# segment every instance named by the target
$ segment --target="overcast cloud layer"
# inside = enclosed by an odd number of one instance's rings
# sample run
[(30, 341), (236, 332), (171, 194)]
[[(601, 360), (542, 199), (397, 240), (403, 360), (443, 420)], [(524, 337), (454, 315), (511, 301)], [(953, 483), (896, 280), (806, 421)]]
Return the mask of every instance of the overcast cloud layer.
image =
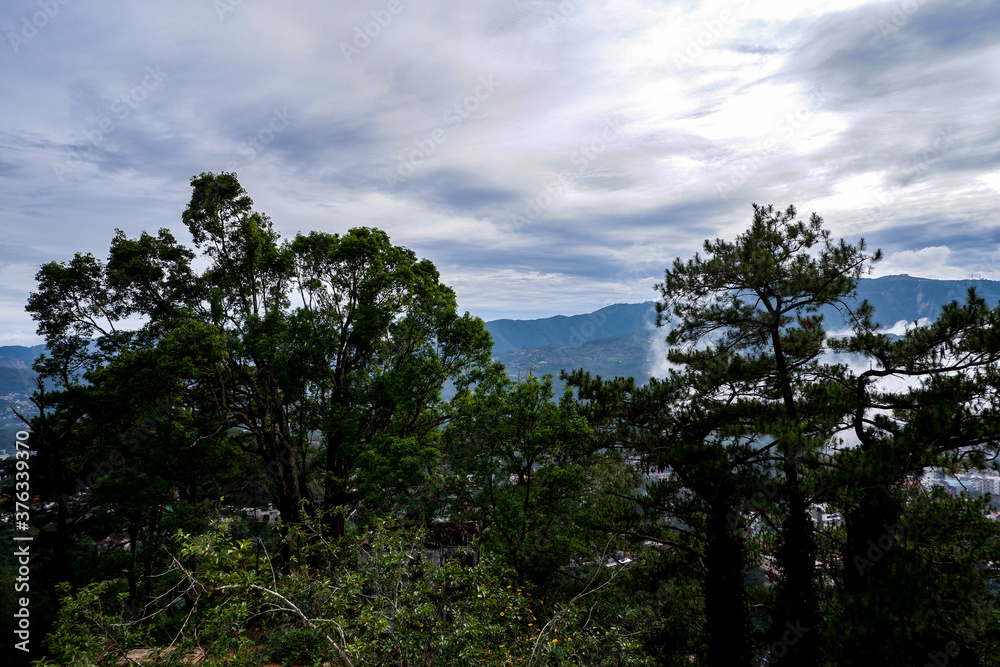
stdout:
[(723, 0), (711, 2), (485, 1), (355, 1), (175, 0), (163, 3), (6, 0), (0, 17), (0, 344), (39, 343), (23, 307), (39, 265), (81, 251), (104, 257), (116, 227), (132, 235), (166, 226), (187, 239), (179, 218), (190, 197), (189, 179), (200, 172), (232, 170), (282, 234), (373, 225), (435, 263), (465, 309), (486, 319), (582, 313), (616, 302), (646, 301), (668, 261), (695, 253), (705, 238), (732, 237), (749, 225), (751, 202), (796, 205), (803, 217), (817, 211), (837, 237), (865, 238), (888, 255), (874, 275), (901, 273), (936, 278), (1000, 277), (1000, 3), (908, 0), (892, 2)]

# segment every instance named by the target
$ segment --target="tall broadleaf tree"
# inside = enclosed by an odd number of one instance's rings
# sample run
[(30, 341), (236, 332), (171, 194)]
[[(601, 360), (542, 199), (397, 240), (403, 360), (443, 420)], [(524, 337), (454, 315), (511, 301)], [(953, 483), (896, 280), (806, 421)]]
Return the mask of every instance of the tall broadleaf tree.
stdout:
[(614, 475), (626, 489), (642, 483), (631, 470), (621, 467), (618, 455), (607, 450), (580, 413), (578, 402), (568, 392), (554, 402), (551, 376), (514, 381), (508, 377), (502, 365), (498, 364), (477, 377), (476, 391), (466, 391), (452, 399), (456, 414), (445, 432), (448, 468), (451, 479), (452, 516), (475, 520), (484, 532), (484, 547), (500, 555), (517, 574), (519, 583), (543, 589), (571, 569), (569, 563), (596, 560), (608, 545), (604, 532), (598, 529), (596, 517), (608, 486), (601, 481)]
[[(492, 342), (480, 319), (458, 313), (454, 291), (442, 284), (434, 264), (391, 242), (381, 230), (358, 228), (343, 235), (314, 232), (283, 243), (269, 218), (253, 209), (254, 204), (233, 173), (204, 173), (192, 179), (192, 197), (182, 219), (192, 236), (195, 251), (179, 244), (167, 230), (130, 240), (118, 232), (106, 264), (87, 256), (45, 267), (31, 306), (55, 355), (45, 373), (71, 383), (81, 370), (96, 369), (127, 352), (158, 348), (185, 368), (164, 376), (164, 383), (217, 437), (226, 434), (264, 469), (263, 489), (271, 496), (286, 524), (302, 523), (305, 511), (323, 511), (325, 532), (338, 536), (345, 533), (345, 517), (362, 502), (385, 511), (384, 499), (403, 496), (435, 467), (437, 428), (447, 419), (440, 393), (446, 380), (461, 382), (464, 373), (488, 360)], [(309, 443), (313, 428), (323, 433), (322, 456)], [(199, 255), (208, 266), (199, 273), (190, 266)], [(311, 475), (322, 479), (318, 490), (310, 485)]]
[(245, 445), (273, 475), (275, 485), (265, 485), (287, 524), (301, 523), (303, 504), (311, 501), (300, 456), (303, 441), (295, 420), (300, 403), (305, 400), (304, 378), (294, 375), (298, 369), (292, 358), (303, 341), (294, 338), (289, 312), (294, 263), (290, 249), (282, 245), (269, 217), (253, 210), (253, 202), (233, 174), (204, 174), (192, 179), (192, 198), (182, 217), (196, 246), (210, 263), (193, 288), (200, 298), (194, 305), (195, 327), (202, 327), (225, 340), (226, 353), (199, 381), (204, 403), (213, 409), (221, 428), (237, 427), (246, 431)]
[[(187, 283), (189, 252), (179, 251), (172, 236), (165, 231), (129, 242), (120, 231), (113, 240), (111, 258), (106, 262), (80, 253), (67, 263), (52, 262), (41, 267), (27, 309), (39, 324), (38, 332), (46, 337), (47, 351), (36, 363), (40, 387), (32, 398), (41, 413), (33, 421), (33, 446), (39, 455), (38, 478), (43, 496), (56, 504), (51, 530), (43, 530), (43, 541), (52, 540), (52, 568), (43, 569), (45, 580), (78, 582), (125, 572), (130, 613), (139, 615), (151, 591), (151, 578), (162, 543), (177, 525), (193, 529), (210, 511), (201, 498), (202, 490), (214, 486), (211, 494), (218, 498), (221, 485), (211, 480), (227, 482), (238, 457), (185, 407), (182, 388), (198, 361), (165, 349), (171, 336), (145, 328), (135, 329), (135, 319), (164, 305), (133, 285), (157, 286), (157, 296), (184, 301), (173, 288)], [(127, 544), (127, 559), (114, 549), (97, 551), (87, 545), (105, 539)], [(147, 261), (127, 267), (121, 258), (140, 246)], [(185, 450), (183, 460), (177, 457), (178, 448)]]
[(492, 341), (481, 320), (466, 313), (459, 316), (454, 290), (441, 283), (439, 273), (429, 260), (419, 260), (411, 249), (392, 245), (387, 234), (378, 229), (356, 228), (343, 235), (315, 232), (299, 236), (289, 245), (295, 260), (297, 285), (303, 305), (296, 312), (296, 320), (308, 348), (306, 358), (318, 426), (324, 437), (323, 521), (329, 536), (343, 536), (346, 518), (364, 500), (384, 511), (435, 470), (440, 449), (437, 443), (439, 428), (448, 417), (440, 397), (445, 381), (461, 383), (470, 370), (488, 363)]

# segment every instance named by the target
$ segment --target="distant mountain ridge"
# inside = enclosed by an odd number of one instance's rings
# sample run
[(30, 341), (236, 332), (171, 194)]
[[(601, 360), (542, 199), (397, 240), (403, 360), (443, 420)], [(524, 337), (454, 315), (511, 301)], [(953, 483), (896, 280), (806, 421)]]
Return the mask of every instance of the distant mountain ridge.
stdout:
[(0, 346), (0, 396), (11, 394), (29, 394), (35, 389), (33, 381), (35, 375), (31, 367), (34, 361), (46, 348), (43, 344), (30, 347), (22, 346)]
[[(593, 341), (612, 338), (644, 338), (665, 336), (666, 332), (655, 331), (654, 301), (638, 304), (615, 304), (587, 314), (530, 320), (501, 319), (487, 322), (486, 327), (494, 337), (494, 357), (524, 348), (556, 345), (574, 347)], [(911, 321), (923, 318), (936, 318), (942, 306), (954, 301), (964, 303), (970, 286), (993, 307), (1000, 303), (1000, 281), (976, 280), (938, 280), (912, 277), (907, 275), (893, 275), (872, 279), (862, 279), (857, 289), (858, 301), (866, 299), (875, 307), (875, 319), (888, 328), (901, 321)], [(823, 310), (827, 331), (833, 331), (845, 328), (839, 315), (832, 307)]]
[[(650, 366), (652, 351), (649, 344), (654, 338), (663, 338), (667, 332), (655, 328), (654, 301), (637, 304), (614, 304), (590, 313), (568, 316), (561, 315), (531, 320), (498, 319), (485, 323), (494, 340), (493, 357), (508, 364), (513, 373), (533, 367), (539, 372), (552, 372), (584, 366), (595, 373), (629, 375), (641, 378)], [(942, 306), (953, 301), (964, 302), (969, 288), (974, 286), (991, 307), (1000, 303), (1000, 281), (980, 280), (938, 280), (894, 275), (871, 279), (861, 279), (858, 288), (858, 299), (868, 299), (875, 308), (876, 319), (888, 328), (900, 321), (911, 321), (936, 317)], [(29, 395), (34, 388), (31, 364), (44, 350), (44, 345), (31, 346), (0, 346), (0, 395)], [(845, 329), (837, 313), (828, 308), (824, 324), (830, 332)]]
[(559, 315), (543, 319), (529, 320), (500, 319), (487, 322), (486, 326), (494, 340), (494, 356), (523, 348), (550, 345), (561, 345), (576, 346), (596, 338), (629, 338), (641, 336), (655, 321), (654, 301), (638, 304), (616, 304), (602, 308), (592, 313), (569, 316)]
[(986, 280), (937, 280), (913, 277), (903, 274), (860, 280), (857, 293), (859, 299), (867, 299), (875, 308), (875, 320), (888, 327), (902, 320), (910, 321), (922, 318), (936, 319), (944, 305), (956, 301), (961, 304), (965, 302), (969, 287), (975, 287), (978, 296), (984, 298), (989, 307), (996, 307), (1000, 300), (1000, 281)]
[(0, 367), (16, 367), (20, 365), (15, 362), (21, 362), (29, 368), (34, 361), (44, 350), (45, 346), (40, 344), (31, 347), (21, 346), (0, 346)]

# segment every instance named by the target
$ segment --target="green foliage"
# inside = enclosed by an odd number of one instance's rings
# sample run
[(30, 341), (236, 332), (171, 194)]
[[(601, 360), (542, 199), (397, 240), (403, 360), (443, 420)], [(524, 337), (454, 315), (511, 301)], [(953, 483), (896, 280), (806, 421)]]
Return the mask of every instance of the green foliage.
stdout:
[(292, 628), (279, 630), (269, 637), (263, 651), (269, 661), (276, 661), (287, 667), (294, 665), (312, 665), (317, 664), (325, 657), (327, 652), (322, 649), (325, 640), (317, 630), (312, 629)]
[[(225, 526), (199, 537), (182, 536), (169, 575), (179, 575), (176, 584), (149, 613), (165, 619), (178, 654), (200, 646), (205, 651), (207, 664), (253, 664), (256, 643), (264, 643), (263, 655), (285, 663), (313, 664), (328, 654), (336, 664), (410, 665), (417, 664), (644, 665), (634, 641), (622, 636), (617, 627), (596, 627), (588, 623), (594, 608), (582, 603), (587, 594), (568, 604), (538, 599), (529, 587), (517, 585), (510, 570), (487, 556), (475, 567), (463, 566), (457, 558), (441, 563), (422, 546), (423, 536), (383, 525), (370, 533), (335, 544), (305, 547), (304, 558), (312, 550), (331, 550), (339, 556), (324, 570), (295, 569), (280, 578), (267, 567), (254, 569), (250, 541), (232, 541)], [(158, 647), (164, 654), (168, 639), (159, 644), (146, 624), (123, 615), (115, 602), (121, 598), (113, 583), (90, 585), (67, 597), (50, 645), (57, 659), (81, 664), (105, 664), (138, 647)], [(175, 596), (184, 591), (195, 598), (193, 609), (183, 614)], [(593, 589), (589, 597), (598, 597), (600, 589)]]
[[(267, 216), (257, 212), (234, 174), (203, 174), (191, 180), (192, 197), (183, 219), (194, 239), (194, 249), (183, 246), (167, 229), (130, 239), (119, 230), (112, 240), (107, 262), (85, 254), (41, 266), (28, 306), (49, 351), (35, 366), (44, 382), (33, 398), (41, 415), (33, 422), (33, 484), (43, 498), (58, 504), (44, 524), (39, 547), (53, 557), (34, 574), (40, 590), (53, 594), (56, 583), (68, 579), (75, 587), (125, 574), (132, 615), (141, 616), (156, 599), (154, 574), (166, 566), (164, 546), (178, 528), (196, 534), (222, 511), (222, 497), (258, 502), (262, 495), (278, 506), (285, 526), (299, 524), (307, 514), (328, 518), (320, 533), (337, 536), (345, 533), (344, 517), (359, 512), (391, 512), (411, 504), (426, 520), (432, 504), (409, 501), (437, 463), (439, 428), (446, 418), (440, 387), (488, 359), (490, 340), (480, 319), (458, 314), (454, 292), (441, 283), (434, 265), (391, 243), (384, 232), (360, 227), (343, 235), (313, 233), (283, 243)], [(287, 568), (289, 541), (278, 542)], [(202, 272), (191, 268), (197, 258), (207, 266)], [(93, 544), (111, 541), (109, 549), (96, 550)], [(319, 447), (310, 442), (317, 431), (322, 434)]]
[[(871, 306), (854, 298), (858, 279), (881, 255), (832, 238), (820, 220), (755, 205), (751, 227), (733, 241), (706, 241), (703, 255), (671, 264), (658, 288), (673, 370), (661, 380), (603, 379), (579, 371), (563, 376), (575, 390), (556, 398), (551, 376), (513, 381), (501, 364), (489, 365), (490, 338), (479, 318), (458, 314), (456, 298), (432, 265), (370, 227), (281, 239), (232, 174), (204, 174), (192, 179), (192, 198), (183, 218), (195, 243), (189, 250), (165, 230), (131, 239), (117, 232), (106, 263), (86, 254), (42, 267), (28, 307), (47, 341), (31, 441), (33, 487), (56, 507), (39, 515), (31, 599), (62, 596), (46, 645), (51, 655), (36, 664), (111, 665), (137, 650), (151, 651), (154, 664), (179, 666), (191, 652), (204, 651), (204, 665), (259, 665), (262, 660), (332, 665), (746, 665), (765, 646), (786, 665), (918, 664), (947, 645), (960, 650), (955, 664), (991, 665), (1000, 642), (995, 565), (1000, 559), (1000, 533), (981, 500), (920, 490), (921, 471), (980, 469), (995, 458), (1000, 437), (1000, 314), (971, 291), (964, 305), (947, 305), (935, 322), (892, 338), (878, 328)], [(234, 517), (233, 505), (260, 505), (266, 498), (278, 506), (283, 520), (276, 528)], [(820, 530), (806, 514), (812, 502), (840, 511), (846, 522)], [(839, 313), (854, 327), (854, 335), (831, 341), (823, 319)], [(854, 371), (830, 352), (864, 357), (868, 370)], [(451, 542), (445, 536), (458, 527), (476, 538)], [(440, 400), (445, 381), (458, 388), (452, 402)], [(786, 638), (792, 626), (808, 628), (794, 643)], [(890, 377), (907, 378), (906, 387), (887, 386)]]
[[(667, 475), (635, 497), (647, 523), (640, 529), (705, 565), (700, 593), (705, 600), (708, 665), (745, 663), (751, 646), (780, 643), (788, 625), (800, 623), (813, 631), (783, 648), (782, 664), (839, 664), (839, 656), (871, 655), (884, 664), (915, 664), (930, 648), (963, 634), (949, 611), (996, 604), (987, 586), (998, 536), (981, 508), (964, 500), (924, 499), (917, 504), (906, 492), (928, 466), (981, 466), (996, 452), (997, 318), (973, 293), (965, 306), (945, 306), (938, 321), (894, 339), (878, 331), (870, 305), (854, 301), (857, 280), (881, 254), (866, 254), (864, 243), (833, 242), (817, 215), (802, 223), (791, 206), (784, 212), (755, 205), (752, 226), (734, 241), (705, 241), (705, 257), (675, 261), (658, 287), (663, 299), (657, 306), (662, 324), (670, 323), (668, 359), (681, 368), (638, 388), (629, 380), (601, 381), (581, 372), (566, 376), (587, 402), (586, 415)], [(855, 561), (910, 511), (916, 524), (902, 531), (904, 544), (916, 539), (920, 548), (895, 546), (858, 576)], [(812, 502), (823, 502), (845, 514), (847, 525), (819, 534), (805, 512)], [(779, 578), (775, 588), (747, 587), (743, 574), (763, 556), (774, 558)], [(839, 312), (856, 329), (853, 337), (829, 341), (820, 312)], [(869, 370), (857, 374), (824, 354), (828, 347), (840, 352), (863, 353), (873, 362)], [(885, 391), (877, 381), (886, 376), (912, 377), (915, 387)], [(933, 527), (953, 524), (967, 529), (946, 535)], [(859, 447), (843, 447), (843, 438), (857, 438)], [(667, 632), (659, 640), (676, 641)]]
[[(460, 382), (469, 371), (487, 361), (491, 342), (480, 319), (458, 313), (454, 291), (442, 284), (436, 268), (376, 229), (356, 228), (343, 235), (314, 232), (283, 242), (267, 216), (253, 210), (253, 202), (232, 173), (193, 177), (191, 200), (182, 217), (194, 241), (194, 250), (183, 246), (166, 230), (132, 239), (118, 231), (106, 262), (81, 253), (68, 262), (43, 265), (28, 306), (51, 353), (37, 364), (42, 376), (62, 389), (37, 396), (42, 415), (35, 429), (52, 478), (49, 497), (92, 487), (147, 441), (155, 441), (142, 465), (130, 460), (130, 471), (146, 475), (143, 490), (197, 496), (208, 470), (163, 454), (177, 447), (193, 448), (196, 460), (210, 462), (215, 482), (224, 460), (246, 474), (249, 462), (258, 468), (251, 473), (290, 525), (301, 522), (303, 510), (325, 518), (324, 533), (342, 536), (345, 516), (360, 509), (386, 513), (403, 507), (436, 463), (438, 430), (446, 418), (440, 395), (445, 380)], [(323, 435), (319, 453), (308, 442), (316, 431)], [(137, 331), (123, 329), (130, 318), (144, 321)], [(208, 264), (200, 274), (191, 265), (199, 257)], [(63, 526), (70, 521), (68, 508), (61, 508)], [(167, 421), (161, 413), (165, 404), (173, 414)], [(163, 484), (149, 477), (155, 469)], [(145, 502), (155, 510), (163, 502)]]
[(554, 404), (550, 375), (540, 380), (532, 377), (517, 383), (508, 378), (502, 366), (496, 365), (479, 378), (475, 392), (463, 392), (452, 401), (456, 413), (445, 434), (451, 483), (453, 516), (478, 520), (482, 528), (486, 547), (499, 554), (518, 574), (520, 584), (545, 582), (570, 560), (591, 558), (585, 533), (596, 492), (596, 476), (600, 465), (607, 465), (607, 457), (598, 454), (598, 442), (569, 394)]
[(297, 236), (290, 246), (296, 261), (297, 280), (305, 303), (295, 320), (307, 338), (311, 365), (307, 376), (322, 398), (315, 402), (316, 426), (324, 433), (326, 470), (322, 510), (334, 519), (330, 526), (335, 536), (344, 533), (342, 516), (366, 498), (376, 511), (388, 511), (425, 479), (423, 472), (434, 465), (438, 427), (445, 421), (439, 398), (445, 379), (460, 382), (466, 373), (487, 361), (491, 342), (479, 318), (458, 315), (454, 291), (440, 283), (437, 269), (427, 260), (418, 261), (413, 251), (392, 245), (381, 230), (357, 228), (342, 236), (317, 233)]

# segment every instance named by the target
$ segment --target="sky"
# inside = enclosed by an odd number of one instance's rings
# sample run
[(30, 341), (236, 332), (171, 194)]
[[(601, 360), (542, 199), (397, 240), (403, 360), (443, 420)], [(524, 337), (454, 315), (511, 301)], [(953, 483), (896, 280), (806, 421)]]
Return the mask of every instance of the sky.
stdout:
[(907, 274), (932, 278), (1000, 277), (1000, 4), (988, 0), (798, 1), (451, 1), (176, 0), (156, 3), (68, 0), (4, 0), (0, 10), (0, 345), (40, 343), (24, 307), (40, 265), (82, 252), (105, 258), (116, 228), (131, 236), (165, 227), (188, 241), (180, 216), (190, 199), (190, 178), (203, 172), (232, 171), (285, 238), (315, 229), (340, 234), (357, 225), (382, 228), (394, 241), (433, 261), (464, 309), (487, 320), (585, 313), (613, 303), (654, 300), (653, 286), (674, 257), (690, 258), (707, 238), (733, 238), (749, 226), (754, 202), (821, 215), (834, 236), (882, 249), (886, 256), (872, 275)]

